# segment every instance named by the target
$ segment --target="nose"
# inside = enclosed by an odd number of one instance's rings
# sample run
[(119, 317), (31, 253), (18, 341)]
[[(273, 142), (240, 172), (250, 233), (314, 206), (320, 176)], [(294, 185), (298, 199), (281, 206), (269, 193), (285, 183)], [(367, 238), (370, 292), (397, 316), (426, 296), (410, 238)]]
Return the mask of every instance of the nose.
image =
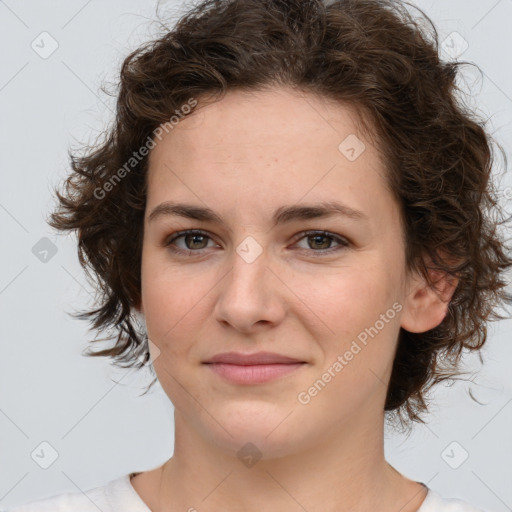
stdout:
[(224, 277), (219, 285), (218, 294), (215, 310), (215, 316), (218, 322), (247, 334), (254, 333), (278, 325), (284, 317), (286, 311), (285, 302), (285, 293), (286, 287), (269, 265), (265, 251), (250, 263), (236, 252), (233, 257), (233, 265), (231, 269)]

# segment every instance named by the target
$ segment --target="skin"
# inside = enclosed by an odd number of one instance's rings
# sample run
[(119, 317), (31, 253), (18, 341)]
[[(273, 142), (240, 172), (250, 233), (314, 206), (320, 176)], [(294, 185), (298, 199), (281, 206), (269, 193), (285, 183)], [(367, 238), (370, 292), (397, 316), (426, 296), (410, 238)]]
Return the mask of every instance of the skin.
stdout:
[[(456, 285), (440, 278), (436, 294), (418, 274), (407, 273), (398, 205), (384, 183), (385, 169), (377, 150), (358, 130), (356, 109), (283, 86), (256, 92), (231, 91), (220, 101), (203, 105), (173, 128), (150, 153), (142, 264), (142, 300), (139, 310), (145, 316), (154, 367), (161, 384), (175, 408), (175, 444), (173, 456), (164, 465), (133, 477), (132, 485), (153, 512), (186, 510), (215, 511), (374, 511), (416, 512), (427, 495), (424, 487), (393, 469), (383, 457), (384, 404), (400, 327), (421, 333), (441, 323)], [(255, 352), (271, 350), (307, 362), (298, 371), (264, 384), (238, 385), (223, 380), (201, 362), (223, 351)], [(271, 220), (274, 210), (287, 205), (303, 205), (323, 201), (339, 201), (364, 213), (366, 221), (339, 216), (304, 220), (273, 226)], [(308, 390), (366, 328), (372, 326), (397, 303), (400, 307), (396, 313), (308, 404), (298, 402), (298, 393)], [(224, 223), (199, 221), (176, 216), (160, 216), (149, 222), (151, 210), (166, 200), (212, 208)], [(351, 162), (337, 147), (349, 134), (355, 134), (367, 147), (357, 159)], [(176, 239), (173, 246), (190, 252), (176, 255), (165, 244), (175, 232), (187, 229), (203, 229), (209, 238)], [(249, 235), (255, 239), (263, 252), (249, 264), (236, 250)], [(249, 468), (236, 453), (250, 441), (262, 458)], [(348, 240), (349, 246), (341, 246), (335, 238), (315, 238), (301, 234), (307, 230), (323, 230)]]

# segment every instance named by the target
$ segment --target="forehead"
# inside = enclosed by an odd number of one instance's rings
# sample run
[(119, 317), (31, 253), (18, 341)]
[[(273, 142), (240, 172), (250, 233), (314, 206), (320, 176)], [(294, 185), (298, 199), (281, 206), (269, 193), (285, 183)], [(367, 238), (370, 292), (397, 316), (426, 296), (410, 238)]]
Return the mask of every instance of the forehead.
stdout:
[(361, 133), (360, 114), (356, 107), (319, 96), (287, 88), (276, 88), (263, 91), (230, 91), (221, 100), (205, 103), (200, 102), (193, 113), (183, 119), (163, 136), (150, 153), (148, 181), (148, 203), (152, 205), (170, 199), (212, 203), (212, 192), (219, 200), (219, 205), (228, 208), (230, 203), (274, 210), (282, 205), (284, 195), (288, 203), (301, 201), (347, 199), (356, 209), (373, 208), (392, 198), (386, 196), (385, 170), (376, 147)]
[(260, 90), (229, 90), (221, 100), (200, 101), (193, 113), (183, 118), (163, 136), (164, 144), (158, 144), (151, 152), (150, 159), (154, 161), (162, 157), (162, 153), (170, 151), (172, 146), (179, 146), (188, 157), (194, 159), (227, 153), (231, 156), (240, 156), (249, 148), (261, 148), (271, 151), (296, 153), (304, 146), (338, 151), (338, 145), (350, 134), (362, 139), (360, 124), (362, 113), (357, 107), (346, 103), (341, 103), (325, 97), (286, 87), (275, 87), (270, 89)]

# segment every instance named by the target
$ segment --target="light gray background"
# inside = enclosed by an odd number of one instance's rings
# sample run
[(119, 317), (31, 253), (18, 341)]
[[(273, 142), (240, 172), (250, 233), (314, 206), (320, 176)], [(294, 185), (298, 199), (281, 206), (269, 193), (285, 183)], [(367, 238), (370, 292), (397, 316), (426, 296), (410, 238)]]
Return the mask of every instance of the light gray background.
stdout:
[[(115, 102), (98, 90), (103, 80), (115, 80), (123, 57), (153, 35), (156, 2), (139, 0), (85, 0), (23, 1), (0, 1), (0, 72), (1, 154), (0, 219), (2, 247), (0, 254), (0, 394), (0, 508), (63, 492), (84, 491), (132, 471), (155, 468), (171, 456), (173, 440), (172, 406), (158, 384), (148, 396), (139, 396), (150, 379), (149, 373), (115, 370), (106, 359), (85, 358), (82, 353), (90, 336), (86, 323), (69, 317), (66, 312), (79, 311), (91, 304), (93, 294), (77, 261), (75, 237), (56, 236), (43, 221), (54, 204), (51, 191), (67, 174), (67, 147), (93, 138), (111, 117)], [(510, 320), (504, 320), (491, 326), (483, 368), (474, 356), (465, 359), (467, 368), (475, 370), (474, 382), (442, 386), (432, 396), (433, 404), (428, 426), (418, 426), (409, 438), (387, 432), (386, 452), (389, 462), (409, 477), (426, 483), (444, 496), (462, 498), (485, 510), (501, 511), (512, 510), (512, 390), (511, 377), (512, 349)], [(471, 68), (465, 71), (475, 107), (490, 121), (491, 130), (511, 155), (512, 127), (512, 30), (512, 0), (424, 0), (415, 2), (435, 20), (443, 39), (456, 30), (470, 45), (461, 58), (477, 63), (484, 73), (483, 80)], [(40, 33), (45, 31), (58, 42), (58, 49), (45, 60), (31, 48), (32, 40), (42, 46)], [(57, 247), (57, 253), (44, 264), (31, 250), (45, 236)], [(59, 456), (46, 470), (35, 462), (48, 462), (52, 452), (43, 442), (49, 443)], [(501, 187), (510, 200), (512, 181), (507, 173)], [(183, 3), (161, 2), (161, 14)], [(456, 464), (466, 451), (470, 457), (456, 470), (447, 463)], [(481, 406), (469, 399), (469, 389), (486, 405)]]

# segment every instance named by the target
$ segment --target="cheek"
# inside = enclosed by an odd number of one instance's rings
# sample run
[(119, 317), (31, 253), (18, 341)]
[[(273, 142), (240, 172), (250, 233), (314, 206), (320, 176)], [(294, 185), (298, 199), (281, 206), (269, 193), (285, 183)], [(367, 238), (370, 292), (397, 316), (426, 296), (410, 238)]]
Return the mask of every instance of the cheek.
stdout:
[(312, 314), (321, 319), (333, 334), (340, 335), (354, 333), (379, 319), (379, 315), (391, 307), (395, 299), (395, 290), (393, 280), (382, 267), (367, 265), (361, 265), (357, 267), (351, 266), (340, 268), (334, 273), (312, 276), (308, 275), (300, 276), (296, 281), (297, 296), (307, 305)]
[[(191, 381), (191, 372), (184, 372), (184, 361), (189, 359), (198, 335), (198, 331), (202, 323), (198, 316), (204, 313), (207, 289), (202, 290), (200, 285), (176, 270), (170, 271), (161, 271), (164, 267), (155, 265), (153, 270), (146, 271), (142, 281), (142, 298), (144, 306), (148, 336), (158, 349), (158, 354), (156, 358), (152, 358), (153, 365), (158, 381), (171, 401), (178, 409), (183, 410), (195, 406), (186, 390), (196, 388), (198, 384)], [(194, 282), (193, 287), (189, 284)]]
[(194, 334), (201, 324), (198, 318), (206, 304), (208, 291), (212, 287), (204, 280), (193, 279), (175, 268), (159, 264), (145, 265), (143, 261), (142, 288), (142, 297), (149, 337), (157, 345), (166, 360), (168, 356), (185, 353), (194, 338)]
[[(329, 368), (341, 355), (346, 362), (343, 373), (352, 386), (355, 381), (364, 386), (368, 385), (367, 379), (376, 378), (369, 373), (370, 368), (376, 375), (383, 376), (388, 370), (392, 360), (399, 327), (399, 314), (401, 307), (397, 300), (398, 296), (394, 277), (386, 271), (385, 266), (367, 264), (358, 269), (346, 267), (339, 270), (336, 275), (332, 275), (327, 279), (308, 280), (307, 295), (305, 281), (302, 293), (311, 312), (322, 320), (315, 337), (324, 355), (323, 368)], [(339, 385), (344, 385), (341, 381), (346, 379), (339, 379)]]

